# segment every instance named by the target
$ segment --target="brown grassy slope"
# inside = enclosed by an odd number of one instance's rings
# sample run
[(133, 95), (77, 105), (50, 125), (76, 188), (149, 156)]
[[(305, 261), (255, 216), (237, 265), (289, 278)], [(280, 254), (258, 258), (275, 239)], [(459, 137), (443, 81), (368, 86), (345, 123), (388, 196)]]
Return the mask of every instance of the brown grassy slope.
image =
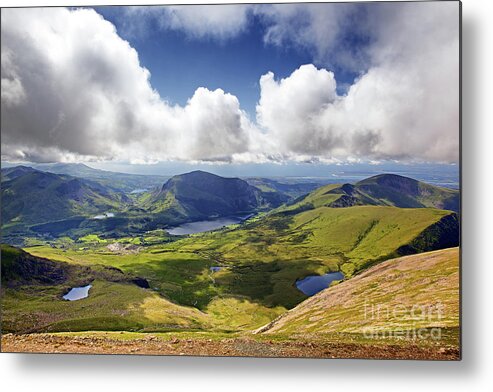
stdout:
[(355, 333), (366, 333), (370, 331), (389, 331), (439, 327), (452, 328), (459, 326), (459, 248), (451, 248), (388, 260), (348, 280), (329, 288), (306, 300), (257, 332), (289, 334), (346, 332)]

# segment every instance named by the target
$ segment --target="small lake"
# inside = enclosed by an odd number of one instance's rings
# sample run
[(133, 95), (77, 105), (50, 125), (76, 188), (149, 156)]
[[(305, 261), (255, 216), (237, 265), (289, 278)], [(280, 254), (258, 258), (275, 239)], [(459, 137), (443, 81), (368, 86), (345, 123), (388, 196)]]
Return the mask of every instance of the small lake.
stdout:
[(110, 218), (115, 216), (115, 214), (110, 212), (109, 212), (94, 216), (93, 219), (97, 219), (98, 220), (103, 219)]
[(89, 291), (89, 289), (93, 286), (91, 285), (86, 285), (88, 286), (78, 287), (72, 288), (67, 294), (63, 296), (63, 299), (70, 301), (73, 301), (82, 299), (88, 297)]
[(334, 281), (340, 280), (344, 279), (344, 275), (340, 272), (334, 272), (321, 275), (317, 275), (309, 276), (303, 279), (296, 281), (296, 287), (302, 292), (306, 295), (311, 296), (317, 293), (330, 286), (330, 284)]
[(174, 235), (186, 235), (209, 231), (218, 229), (228, 225), (237, 224), (242, 222), (247, 219), (253, 215), (246, 215), (248, 216), (236, 217), (232, 217), (220, 218), (212, 220), (208, 220), (185, 223), (183, 224), (166, 230), (169, 234)]
[(214, 273), (219, 271), (224, 267), (218, 266), (211, 266), (210, 269), (211, 273)]

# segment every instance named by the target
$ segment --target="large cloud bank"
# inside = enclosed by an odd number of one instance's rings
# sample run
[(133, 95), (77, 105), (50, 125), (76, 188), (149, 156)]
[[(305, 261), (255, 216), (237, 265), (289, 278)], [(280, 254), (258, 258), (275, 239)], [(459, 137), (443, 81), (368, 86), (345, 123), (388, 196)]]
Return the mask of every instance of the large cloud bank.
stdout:
[[(113, 25), (90, 9), (11, 9), (2, 11), (2, 61), (1, 65), (2, 135), (2, 158), (13, 160), (46, 161), (96, 159), (114, 159), (144, 162), (163, 160), (246, 162), (294, 160), (376, 160), (385, 159), (457, 162), (459, 151), (459, 117), (458, 4), (445, 2), (381, 5), (372, 9), (363, 20), (371, 42), (358, 52), (344, 51), (339, 39), (356, 13), (350, 9), (318, 6), (304, 11), (301, 25), (293, 24), (295, 7), (267, 6), (216, 7), (204, 23), (197, 24), (196, 12), (204, 14), (201, 8), (177, 7), (164, 11), (157, 9), (162, 28), (183, 30), (196, 39), (228, 39), (247, 28), (251, 17), (261, 18), (265, 26), (265, 44), (302, 46), (313, 51), (314, 64), (302, 65), (288, 77), (279, 80), (272, 72), (259, 76), (260, 93), (255, 120), (247, 117), (236, 97), (223, 91), (198, 88), (185, 106), (171, 105), (162, 99), (150, 84), (150, 72), (140, 65), (137, 51), (118, 35)], [(361, 74), (345, 95), (337, 95), (335, 75), (328, 69), (337, 51), (344, 63), (357, 68), (365, 64)]]
[[(334, 75), (323, 69), (318, 70), (312, 66), (302, 66), (286, 79), (276, 81), (271, 73), (261, 78), (261, 96), (257, 109), (260, 124), (275, 134), (285, 151), (306, 155), (325, 157), (414, 160), (456, 162), (459, 156), (459, 66), (458, 11), (456, 4), (450, 3), (444, 7), (440, 3), (407, 5), (395, 4), (378, 10), (378, 24), (373, 28), (375, 42), (367, 51), (370, 67), (349, 89), (345, 96), (337, 96)], [(317, 18), (309, 29), (316, 30)]]

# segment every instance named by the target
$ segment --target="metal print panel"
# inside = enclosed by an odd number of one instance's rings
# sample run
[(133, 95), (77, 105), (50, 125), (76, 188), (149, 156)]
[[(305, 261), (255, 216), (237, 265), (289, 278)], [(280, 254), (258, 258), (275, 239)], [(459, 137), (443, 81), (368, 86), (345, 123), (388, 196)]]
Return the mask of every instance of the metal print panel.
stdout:
[(1, 9), (1, 238), (2, 352), (448, 360), (460, 360), (460, 2), (432, 2), (324, 3), (13, 8)]

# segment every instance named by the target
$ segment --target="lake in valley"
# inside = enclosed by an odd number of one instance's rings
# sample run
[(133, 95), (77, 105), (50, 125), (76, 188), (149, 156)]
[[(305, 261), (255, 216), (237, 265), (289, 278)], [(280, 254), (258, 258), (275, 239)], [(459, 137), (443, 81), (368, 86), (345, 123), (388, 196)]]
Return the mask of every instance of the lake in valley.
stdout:
[(63, 296), (63, 299), (70, 301), (73, 301), (82, 299), (88, 297), (89, 289), (93, 286), (91, 285), (86, 285), (88, 286), (78, 287), (72, 288), (67, 294)]
[(253, 215), (248, 215), (246, 216), (230, 217), (220, 218), (209, 220), (198, 221), (186, 223), (166, 230), (169, 234), (174, 235), (186, 235), (203, 232), (215, 230), (229, 225), (236, 224), (240, 223), (247, 219)]
[(311, 296), (329, 287), (332, 282), (344, 279), (344, 275), (340, 272), (334, 272), (321, 275), (315, 275), (309, 276), (303, 279), (296, 281), (296, 287), (302, 292), (306, 295)]
[(107, 212), (102, 214), (94, 216), (93, 219), (99, 220), (104, 219), (111, 218), (115, 216), (115, 214), (110, 212)]

